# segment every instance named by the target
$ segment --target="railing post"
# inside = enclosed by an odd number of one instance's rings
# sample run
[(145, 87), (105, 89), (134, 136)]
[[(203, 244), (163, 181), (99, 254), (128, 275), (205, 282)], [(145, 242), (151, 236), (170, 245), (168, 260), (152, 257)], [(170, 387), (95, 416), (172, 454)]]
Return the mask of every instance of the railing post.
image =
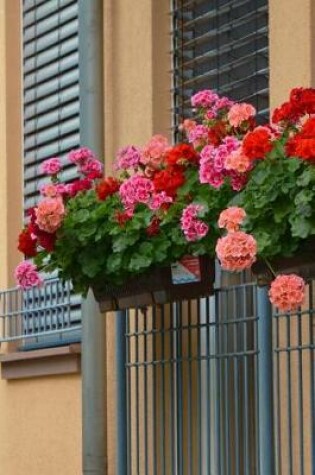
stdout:
[[(82, 404), (83, 410), (82, 433), (82, 443), (83, 475), (105, 475), (107, 471), (106, 462), (106, 363), (105, 318), (100, 312), (91, 291), (88, 297), (83, 303), (82, 315)], [(78, 0), (79, 14), (79, 79), (80, 101), (80, 145), (90, 147), (99, 158), (103, 158), (104, 144), (103, 61), (103, 0)]]
[(272, 308), (268, 296), (268, 286), (257, 287), (257, 302), (258, 324), (258, 347), (259, 351), (258, 360), (258, 401), (259, 407), (258, 412), (259, 450), (259, 470), (260, 475), (274, 475), (275, 471), (274, 454), (273, 406), (273, 369), (272, 326)]
[(117, 442), (116, 463), (116, 471), (117, 475), (127, 475), (127, 403), (126, 380), (126, 325), (127, 311), (117, 311), (114, 316), (115, 320), (115, 336), (116, 358), (116, 373), (117, 377), (116, 388), (117, 399), (116, 401), (117, 433)]

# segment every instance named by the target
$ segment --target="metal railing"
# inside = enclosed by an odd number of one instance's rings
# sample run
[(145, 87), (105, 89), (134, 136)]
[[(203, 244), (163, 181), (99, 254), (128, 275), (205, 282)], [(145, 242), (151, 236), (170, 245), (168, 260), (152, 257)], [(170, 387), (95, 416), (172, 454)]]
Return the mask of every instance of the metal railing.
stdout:
[(34, 347), (43, 347), (60, 345), (80, 340), (81, 326), (81, 298), (72, 292), (72, 287), (69, 282), (63, 283), (59, 278), (53, 278), (45, 281), (41, 287), (24, 290), (17, 288), (0, 291), (0, 343), (18, 341), (19, 345), (21, 349), (30, 349)]
[(267, 298), (267, 288), (258, 288), (252, 283), (217, 289), (212, 297), (149, 309), (145, 315), (139, 310), (127, 312), (125, 316), (126, 361), (125, 365), (126, 387), (126, 440), (127, 463), (126, 471), (128, 475), (164, 474), (183, 475), (312, 475), (315, 469), (315, 404), (313, 283), (309, 285), (308, 304), (296, 314), (279, 314), (272, 310)]

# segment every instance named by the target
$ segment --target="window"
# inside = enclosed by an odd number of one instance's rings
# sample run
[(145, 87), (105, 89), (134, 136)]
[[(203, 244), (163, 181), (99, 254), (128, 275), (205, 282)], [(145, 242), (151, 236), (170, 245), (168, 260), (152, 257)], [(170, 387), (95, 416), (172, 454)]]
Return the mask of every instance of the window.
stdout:
[(248, 101), (257, 107), (260, 115), (266, 115), (268, 111), (268, 0), (173, 0), (173, 24), (174, 38), (173, 42), (174, 62), (174, 122), (175, 128), (183, 117), (190, 116), (190, 96), (195, 92), (202, 89), (215, 89), (221, 94), (229, 96), (236, 100)]
[[(61, 180), (67, 182), (75, 177), (76, 171), (74, 166), (66, 164), (65, 157), (70, 150), (80, 145), (80, 100), (79, 77), (79, 0), (23, 0), (23, 86), (24, 98), (23, 102), (24, 124), (24, 212), (36, 205), (40, 196), (38, 190), (41, 185), (47, 183), (48, 179), (40, 173), (40, 164), (49, 157), (60, 156), (65, 165)], [(55, 278), (40, 289), (23, 293), (23, 330), (26, 337), (25, 348), (69, 343), (80, 338), (79, 327), (81, 320), (80, 298), (70, 291), (69, 284), (64, 284)]]

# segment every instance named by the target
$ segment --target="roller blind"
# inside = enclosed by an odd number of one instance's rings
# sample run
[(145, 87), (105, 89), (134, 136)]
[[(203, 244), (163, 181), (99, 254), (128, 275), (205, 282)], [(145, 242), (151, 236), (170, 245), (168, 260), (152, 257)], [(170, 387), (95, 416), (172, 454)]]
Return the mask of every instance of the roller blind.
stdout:
[[(59, 155), (65, 166), (61, 181), (67, 182), (76, 177), (76, 170), (74, 166), (66, 164), (65, 155), (72, 149), (80, 146), (80, 128), (79, 115), (80, 101), (79, 78), (79, 0), (23, 0), (23, 85), (24, 99), (23, 103), (24, 121), (24, 207), (25, 211), (39, 202), (39, 187), (49, 181), (40, 171), (40, 164), (48, 158)], [(25, 333), (45, 331), (47, 321), (47, 336), (51, 329), (55, 331), (69, 325), (78, 326), (81, 320), (80, 298), (69, 291), (62, 282), (56, 279), (52, 285), (46, 285), (41, 291), (25, 293)], [(79, 339), (78, 332), (70, 332), (53, 337), (41, 338), (39, 343), (75, 340)], [(26, 340), (30, 345), (30, 339)]]
[(190, 96), (195, 92), (202, 89), (215, 89), (221, 94), (227, 95), (236, 100), (248, 101), (257, 107), (260, 116), (267, 116), (268, 110), (268, 0), (173, 0), (173, 8), (172, 13), (173, 29), (174, 127), (182, 118), (190, 115)]

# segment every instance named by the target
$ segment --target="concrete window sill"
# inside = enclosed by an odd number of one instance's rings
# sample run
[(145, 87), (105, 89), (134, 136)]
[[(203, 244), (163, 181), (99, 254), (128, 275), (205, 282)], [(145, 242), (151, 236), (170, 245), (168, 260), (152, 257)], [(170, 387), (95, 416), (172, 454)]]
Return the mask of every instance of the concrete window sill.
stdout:
[(1, 378), (8, 380), (31, 378), (51, 375), (74, 374), (81, 372), (81, 344), (73, 344), (68, 346), (20, 352), (16, 352), (0, 354), (1, 372)]

